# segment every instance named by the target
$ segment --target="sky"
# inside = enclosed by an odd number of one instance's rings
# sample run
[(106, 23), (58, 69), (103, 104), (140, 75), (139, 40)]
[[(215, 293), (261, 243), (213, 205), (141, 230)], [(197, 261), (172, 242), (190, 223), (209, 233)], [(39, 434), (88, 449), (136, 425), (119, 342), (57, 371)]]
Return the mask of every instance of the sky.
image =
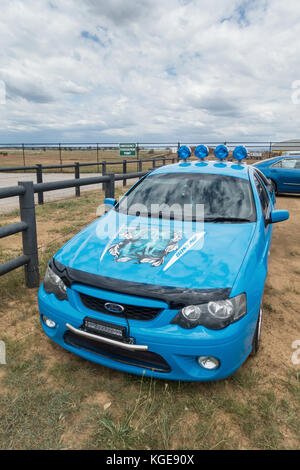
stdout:
[(270, 140), (274, 141), (300, 138), (299, 118), (300, 114), (300, 6), (297, 0), (109, 0), (1, 0), (0, 35), (0, 143), (69, 142), (153, 142), (247, 140)]

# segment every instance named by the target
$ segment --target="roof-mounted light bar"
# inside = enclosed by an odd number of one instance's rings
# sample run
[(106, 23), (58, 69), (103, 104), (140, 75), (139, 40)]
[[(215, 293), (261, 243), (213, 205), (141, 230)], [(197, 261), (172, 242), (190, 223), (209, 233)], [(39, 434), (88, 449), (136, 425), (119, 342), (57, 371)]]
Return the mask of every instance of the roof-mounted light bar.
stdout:
[[(201, 144), (196, 147), (194, 151), (194, 155), (200, 160), (202, 161), (209, 156), (209, 149), (207, 145)], [(248, 152), (245, 146), (240, 145), (235, 148), (233, 152), (233, 158), (238, 161), (242, 161), (248, 157)], [(222, 144), (223, 145), (218, 145), (215, 149), (214, 154), (217, 159), (222, 161), (226, 159), (229, 155), (229, 150), (227, 146)], [(178, 158), (185, 161), (192, 156), (192, 151), (190, 147), (186, 145), (182, 145), (178, 150)]]
[(214, 152), (216, 158), (222, 161), (223, 160), (227, 158), (229, 154), (229, 152), (228, 148), (224, 145), (220, 145), (218, 146), (217, 146)]
[(195, 155), (198, 159), (203, 160), (209, 155), (209, 150), (207, 146), (202, 144), (197, 146), (194, 152)]
[(185, 145), (182, 145), (178, 150), (178, 158), (181, 160), (186, 160), (191, 157), (192, 152), (190, 147)]

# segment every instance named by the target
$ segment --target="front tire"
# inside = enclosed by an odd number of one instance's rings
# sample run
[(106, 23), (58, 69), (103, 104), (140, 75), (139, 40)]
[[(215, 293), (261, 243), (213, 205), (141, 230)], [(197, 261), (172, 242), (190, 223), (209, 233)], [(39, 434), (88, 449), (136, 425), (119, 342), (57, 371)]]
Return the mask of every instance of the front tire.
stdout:
[(260, 343), (261, 330), (262, 318), (262, 310), (260, 307), (260, 310), (256, 327), (255, 333), (253, 338), (251, 356), (254, 357), (257, 353), (259, 349)]

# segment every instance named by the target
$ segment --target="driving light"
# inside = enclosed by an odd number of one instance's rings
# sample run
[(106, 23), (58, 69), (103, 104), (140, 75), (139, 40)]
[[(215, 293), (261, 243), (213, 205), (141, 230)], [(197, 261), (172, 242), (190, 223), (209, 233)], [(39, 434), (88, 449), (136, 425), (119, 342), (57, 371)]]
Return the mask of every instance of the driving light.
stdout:
[(42, 318), (43, 318), (43, 322), (44, 322), (46, 326), (52, 329), (54, 329), (56, 327), (56, 323), (50, 319), (43, 315)]
[(51, 292), (55, 295), (58, 300), (66, 300), (68, 299), (67, 294), (67, 290), (66, 286), (61, 278), (48, 266), (45, 274), (44, 283), (43, 283), (45, 291), (50, 294)]
[(191, 157), (192, 151), (191, 153), (191, 148), (189, 146), (183, 145), (178, 150), (178, 158), (182, 160), (186, 160)]
[(197, 360), (199, 365), (203, 368), (209, 370), (214, 370), (220, 367), (220, 362), (217, 358), (213, 357), (204, 356), (200, 356)]
[(247, 304), (246, 295), (244, 293), (235, 297), (223, 300), (213, 301), (199, 305), (192, 305), (182, 308), (171, 322), (173, 324), (177, 324), (183, 328), (187, 329), (191, 329), (201, 325), (209, 329), (216, 330), (222, 329), (242, 318), (247, 312)]
[(201, 160), (204, 160), (209, 154), (209, 150), (207, 146), (205, 145), (198, 145), (195, 150), (194, 153), (197, 158)]
[(220, 145), (215, 149), (214, 153), (217, 159), (218, 158), (219, 160), (223, 160), (227, 158), (229, 154), (229, 152), (228, 148), (224, 145)]
[(246, 158), (247, 158), (248, 154), (247, 149), (243, 146), (239, 146), (235, 148), (233, 152), (233, 156), (236, 160), (240, 161)]

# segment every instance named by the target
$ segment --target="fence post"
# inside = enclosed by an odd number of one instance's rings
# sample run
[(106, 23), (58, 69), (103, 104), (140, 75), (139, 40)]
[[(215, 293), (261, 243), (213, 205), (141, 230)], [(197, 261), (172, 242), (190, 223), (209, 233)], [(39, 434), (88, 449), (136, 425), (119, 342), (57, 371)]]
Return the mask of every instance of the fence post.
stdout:
[(23, 165), (26, 166), (25, 155), (25, 146), (26, 145), (22, 144), (22, 149), (23, 161)]
[[(36, 170), (37, 183), (43, 183), (43, 179), (42, 166), (41, 164), (37, 164), (36, 167), (37, 167)], [(44, 203), (44, 196), (43, 192), (39, 192), (38, 195), (38, 203), (39, 205), (43, 205)]]
[[(106, 161), (103, 161), (102, 164), (102, 176), (105, 176), (106, 174)], [(107, 183), (103, 183), (102, 186), (102, 190), (105, 190), (106, 186), (104, 185)]]
[(99, 174), (99, 147), (97, 142), (97, 171)]
[(163, 161), (163, 166), (167, 165), (166, 164), (166, 158), (164, 156)]
[(110, 177), (109, 181), (104, 183), (105, 185), (105, 198), (114, 198), (115, 196), (115, 174), (112, 173), (110, 174), (105, 175)]
[[(59, 142), (59, 151), (60, 165), (62, 165), (62, 156), (61, 149), (61, 145)], [(61, 167), (61, 171), (62, 173), (62, 169)]]
[(152, 161), (152, 166), (154, 170), (156, 167), (156, 162), (155, 157)]
[(38, 252), (35, 209), (34, 200), (34, 191), (33, 182), (27, 182), (23, 181), (18, 183), (19, 186), (23, 186), (25, 189), (25, 193), (19, 197), (20, 211), (21, 221), (27, 224), (28, 228), (22, 232), (23, 248), (23, 253), (29, 257), (29, 261), (27, 265), (25, 265), (25, 274), (26, 286), (30, 288), (34, 288), (39, 286), (39, 278)]
[[(75, 165), (75, 179), (80, 179), (80, 166), (79, 162), (76, 162)], [(80, 186), (76, 186), (75, 189), (75, 195), (76, 197), (80, 197)]]
[(138, 171), (141, 172), (142, 172), (142, 166), (143, 162), (140, 160), (139, 159), (138, 166)]
[[(126, 174), (127, 172), (127, 161), (125, 160), (123, 160), (123, 174)], [(123, 187), (125, 187), (127, 183), (127, 181), (125, 178), (123, 181)]]
[[(137, 159), (138, 161), (140, 157), (139, 156), (139, 143), (137, 143), (136, 146), (136, 153)], [(137, 168), (139, 168), (139, 161), (137, 164)]]
[(181, 145), (179, 141), (177, 147), (177, 161), (179, 161), (178, 152)]

